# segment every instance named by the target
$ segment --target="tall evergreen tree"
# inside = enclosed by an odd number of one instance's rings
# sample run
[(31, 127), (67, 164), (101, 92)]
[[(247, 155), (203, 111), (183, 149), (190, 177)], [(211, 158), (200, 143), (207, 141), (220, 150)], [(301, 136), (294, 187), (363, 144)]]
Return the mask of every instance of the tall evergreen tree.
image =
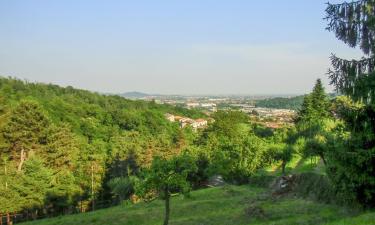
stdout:
[(328, 71), (331, 79), (331, 83), (334, 84), (337, 90), (352, 97), (352, 98), (369, 103), (375, 103), (375, 59), (374, 55), (375, 51), (375, 19), (374, 15), (375, 11), (375, 0), (360, 0), (349, 3), (345, 2), (341, 4), (328, 4), (326, 11), (326, 18), (328, 21), (328, 30), (334, 32), (337, 38), (351, 47), (355, 47), (359, 46), (365, 56), (359, 60), (349, 60), (340, 58), (333, 54), (331, 55), (332, 69)]
[(344, 140), (340, 138), (343, 143), (337, 147), (333, 148), (328, 159), (329, 169), (329, 174), (339, 190), (344, 192), (356, 199), (363, 204), (375, 206), (375, 53), (375, 0), (360, 0), (355, 2), (336, 4), (328, 4), (326, 11), (326, 18), (328, 21), (328, 30), (334, 32), (337, 38), (351, 47), (359, 47), (365, 56), (359, 60), (353, 60), (342, 59), (334, 55), (331, 56), (332, 68), (328, 72), (332, 84), (334, 84), (337, 90), (349, 96), (354, 100), (363, 103), (365, 107), (361, 107), (355, 112), (350, 114), (352, 118), (342, 117), (349, 122), (346, 122), (348, 129), (351, 133), (350, 137)]
[(325, 92), (324, 88), (320, 79), (317, 79), (316, 83), (311, 94), (311, 101), (314, 113), (316, 118), (325, 118), (329, 117), (329, 105), (330, 105), (327, 94)]
[(327, 94), (325, 92), (324, 88), (320, 79), (317, 79), (317, 80), (312, 92), (304, 97), (304, 101), (303, 101), (301, 109), (298, 114), (298, 118), (297, 120), (299, 121), (304, 120), (302, 121), (320, 120), (324, 118), (328, 118), (330, 116), (329, 109), (329, 105), (330, 105)]
[(39, 151), (42, 146), (40, 145), (46, 143), (47, 130), (49, 125), (49, 121), (40, 107), (36, 102), (30, 101), (22, 101), (12, 112), (8, 122), (5, 127), (2, 133), (5, 141), (8, 145), (8, 151), (11, 155), (12, 159), (18, 162), (18, 171), (21, 171), (23, 165), (28, 156), (31, 151)]

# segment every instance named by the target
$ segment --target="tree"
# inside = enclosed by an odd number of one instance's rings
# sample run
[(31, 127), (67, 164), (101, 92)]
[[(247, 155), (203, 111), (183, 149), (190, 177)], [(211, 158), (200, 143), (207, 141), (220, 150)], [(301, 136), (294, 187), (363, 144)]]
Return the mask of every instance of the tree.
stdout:
[(51, 183), (52, 171), (44, 166), (42, 160), (36, 156), (32, 155), (29, 160), (25, 162), (24, 170), (22, 176), (22, 183), (19, 189), (20, 194), (23, 198), (22, 200), (24, 209), (33, 210), (33, 218), (36, 218), (38, 213), (38, 209), (41, 209), (44, 205), (46, 201), (46, 197), (48, 192), (49, 192), (51, 187)]
[(168, 225), (169, 221), (170, 209), (170, 199), (172, 193), (181, 193), (187, 195), (190, 191), (190, 184), (187, 179), (189, 173), (194, 173), (197, 169), (193, 160), (189, 155), (185, 154), (179, 156), (175, 156), (169, 159), (155, 158), (152, 163), (151, 167), (145, 172), (145, 177), (142, 183), (140, 188), (138, 188), (138, 193), (142, 196), (146, 197), (150, 192), (161, 198), (165, 200), (165, 212), (164, 225)]
[(40, 151), (42, 147), (41, 145), (45, 143), (47, 134), (47, 129), (50, 123), (48, 119), (44, 113), (41, 109), (38, 103), (31, 101), (23, 101), (13, 110), (8, 122), (3, 130), (3, 135), (4, 139), (8, 145), (8, 150), (13, 160), (18, 161), (18, 171), (21, 171), (23, 165), (28, 155), (32, 151)]
[(281, 161), (282, 176), (286, 174), (286, 166), (289, 161), (293, 158), (293, 154), (295, 153), (295, 149), (293, 145), (294, 138), (295, 134), (295, 129), (291, 129), (283, 128), (285, 129), (280, 129), (275, 131), (273, 136), (271, 142), (268, 147), (268, 153), (271, 157), (271, 161)]
[(313, 108), (313, 112), (315, 113), (315, 117), (318, 118), (328, 118), (330, 115), (329, 109), (330, 107), (330, 102), (329, 102), (327, 94), (325, 92), (324, 88), (320, 79), (317, 79), (315, 85), (311, 94), (311, 104)]
[(365, 56), (359, 60), (348, 60), (340, 58), (333, 54), (331, 57), (332, 68), (328, 73), (331, 80), (331, 84), (334, 84), (337, 90), (351, 97), (355, 100), (371, 103), (375, 103), (375, 75), (374, 71), (375, 65), (374, 49), (375, 37), (375, 2), (372, 0), (360, 0), (349, 3), (345, 2), (340, 4), (332, 4), (328, 3), (326, 10), (326, 19), (328, 22), (327, 30), (334, 32), (337, 38), (351, 47), (355, 47), (359, 46)]
[(7, 159), (4, 158), (0, 173), (0, 202), (1, 202), (0, 207), (0, 215), (2, 220), (2, 215), (6, 215), (7, 220), (7, 224), (12, 224), (12, 219), (10, 214), (22, 210), (23, 206), (23, 199), (20, 194), (19, 189), (22, 185), (21, 178), (13, 168), (14, 166), (9, 163)]
[(297, 122), (304, 121), (308, 121), (319, 120), (324, 118), (328, 118), (330, 117), (330, 113), (329, 111), (330, 107), (330, 103), (328, 99), (328, 97), (324, 90), (324, 88), (320, 79), (317, 79), (317, 80), (314, 87), (312, 92), (304, 97), (304, 99), (300, 110), (298, 114)]
[(330, 112), (331, 104), (326, 93), (325, 92), (321, 80), (318, 78), (313, 89), (313, 90), (310, 94), (306, 95), (300, 111), (298, 115), (296, 126), (299, 136), (303, 136), (306, 141), (302, 154), (304, 157), (308, 157), (319, 156), (326, 165), (325, 153), (326, 151), (325, 142), (325, 134), (331, 129), (330, 122), (332, 117)]
[[(332, 68), (328, 72), (331, 82), (337, 90), (350, 97), (355, 101), (363, 104), (363, 106), (353, 111), (353, 107), (346, 113), (341, 118), (346, 121), (346, 128), (340, 131), (335, 140), (336, 142), (330, 150), (328, 161), (328, 174), (334, 182), (338, 191), (344, 192), (351, 196), (364, 205), (375, 206), (375, 113), (375, 41), (375, 1), (371, 0), (360, 0), (355, 2), (336, 4), (328, 4), (326, 11), (326, 18), (328, 21), (328, 30), (334, 32), (337, 38), (351, 47), (355, 47), (359, 46), (365, 56), (359, 60), (350, 60), (342, 59), (333, 54), (331, 57)], [(351, 135), (344, 135), (347, 131)], [(337, 116), (340, 118), (340, 112)]]
[(264, 141), (253, 134), (245, 135), (244, 134), (239, 137), (232, 139), (225, 137), (219, 137), (216, 147), (212, 153), (211, 160), (211, 166), (210, 170), (214, 173), (218, 173), (222, 175), (226, 180), (241, 183), (247, 182), (249, 177), (255, 173), (258, 168), (262, 167), (265, 163), (264, 157), (265, 149), (265, 145)]

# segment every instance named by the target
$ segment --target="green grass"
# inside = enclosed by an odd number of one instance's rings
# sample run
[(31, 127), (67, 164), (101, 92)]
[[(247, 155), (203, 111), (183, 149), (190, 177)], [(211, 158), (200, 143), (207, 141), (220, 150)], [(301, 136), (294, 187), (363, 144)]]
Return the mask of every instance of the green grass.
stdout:
[[(247, 185), (239, 186), (229, 186), (198, 190), (191, 193), (191, 198), (184, 198), (181, 196), (177, 196), (172, 199), (171, 206), (171, 214), (170, 225), (219, 225), (272, 224), (276, 225), (295, 224), (327, 224), (331, 225), (342, 224), (364, 224), (375, 224), (375, 213), (368, 213), (361, 215), (354, 215), (348, 210), (339, 206), (323, 204), (298, 198), (289, 198), (273, 199), (267, 194), (264, 189), (251, 187)], [(162, 201), (157, 200), (150, 203), (142, 203), (131, 205), (123, 205), (93, 212), (47, 219), (25, 223), (25, 225), (34, 225), (38, 224), (45, 225), (103, 225), (101, 224), (111, 225), (130, 224), (139, 225), (143, 224), (150, 225), (158, 225), (162, 224), (164, 210), (164, 206)], [(260, 209), (265, 213), (256, 213), (255, 209)]]
[[(324, 165), (322, 161), (319, 157), (315, 157), (303, 158), (298, 154), (294, 154), (291, 160), (287, 163), (286, 168), (286, 173), (292, 173), (296, 174), (300, 173), (313, 172), (319, 174), (325, 174), (325, 169)], [(264, 175), (279, 176), (282, 174), (281, 163), (281, 161), (270, 166), (260, 170), (259, 173)]]

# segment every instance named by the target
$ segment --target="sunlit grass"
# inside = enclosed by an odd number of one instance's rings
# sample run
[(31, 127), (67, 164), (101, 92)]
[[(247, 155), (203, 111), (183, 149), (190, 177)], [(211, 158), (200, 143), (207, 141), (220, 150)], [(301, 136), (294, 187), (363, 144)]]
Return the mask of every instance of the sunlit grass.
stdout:
[[(350, 210), (338, 206), (318, 203), (311, 201), (298, 198), (283, 198), (276, 200), (264, 194), (266, 190), (264, 189), (251, 187), (247, 185), (239, 186), (226, 185), (228, 186), (200, 190), (192, 192), (190, 198), (185, 198), (181, 196), (177, 196), (172, 199), (170, 225), (220, 225), (237, 224), (241, 225), (250, 224), (324, 224), (329, 224), (333, 225), (340, 224), (371, 224), (375, 219), (375, 213), (370, 213), (351, 218)], [(61, 224), (72, 225), (99, 225), (103, 224), (114, 225), (124, 224), (135, 225), (145, 224), (148, 225), (157, 225), (162, 224), (164, 209), (164, 205), (162, 201), (158, 200), (150, 203), (141, 203), (133, 205), (124, 205), (82, 214), (65, 216), (26, 223), (26, 224), (57, 225)], [(249, 215), (245, 209), (254, 205), (260, 208), (264, 211), (264, 216)], [(258, 196), (267, 196), (261, 198)], [(344, 221), (341, 223), (336, 221)]]

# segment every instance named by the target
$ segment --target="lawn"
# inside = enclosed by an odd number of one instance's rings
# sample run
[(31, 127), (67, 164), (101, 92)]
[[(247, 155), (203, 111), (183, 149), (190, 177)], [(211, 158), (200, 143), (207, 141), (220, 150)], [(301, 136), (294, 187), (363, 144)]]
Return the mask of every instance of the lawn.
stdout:
[[(190, 198), (185, 198), (181, 196), (177, 196), (172, 199), (170, 225), (219, 225), (272, 224), (276, 225), (295, 224), (311, 224), (348, 225), (375, 224), (375, 213), (353, 214), (351, 210), (339, 206), (323, 204), (299, 198), (291, 197), (284, 197), (276, 199), (267, 194), (266, 189), (250, 187), (249, 185), (238, 186), (226, 185), (227, 186), (199, 190), (192, 192)], [(104, 224), (109, 225), (118, 225), (122, 224), (137, 225), (143, 224), (150, 225), (161, 225), (163, 220), (164, 206), (162, 201), (157, 200), (150, 203), (142, 203), (131, 205), (123, 205), (106, 209), (98, 210), (94, 212), (65, 216), (25, 223), (23, 225), (34, 225), (38, 224), (45, 225), (100, 225)]]

